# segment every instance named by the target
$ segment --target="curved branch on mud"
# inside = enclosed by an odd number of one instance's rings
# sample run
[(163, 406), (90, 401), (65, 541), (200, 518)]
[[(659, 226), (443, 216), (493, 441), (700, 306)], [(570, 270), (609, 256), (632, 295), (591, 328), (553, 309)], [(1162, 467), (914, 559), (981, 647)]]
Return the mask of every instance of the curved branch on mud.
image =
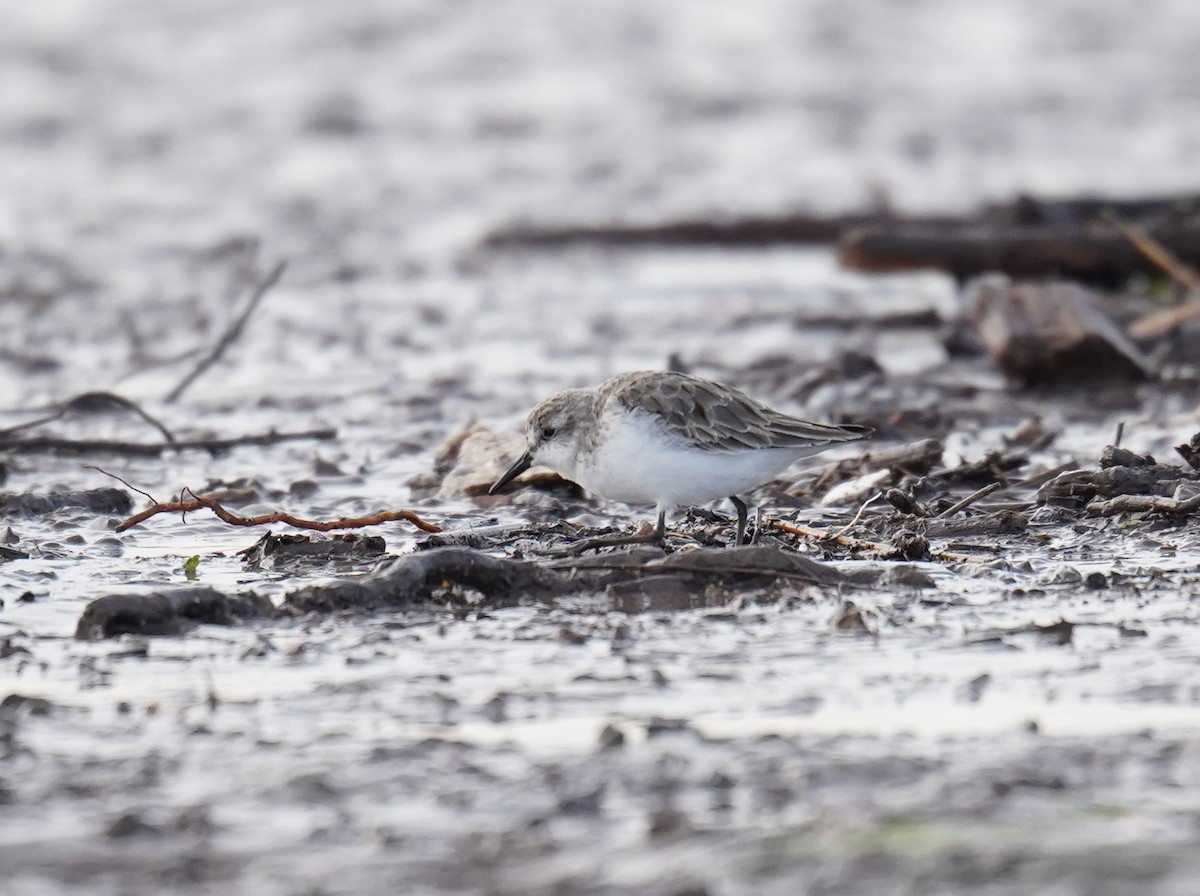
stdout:
[(161, 433), (168, 444), (175, 445), (177, 440), (169, 429), (135, 402), (113, 393), (102, 391), (93, 391), (80, 394), (56, 406), (52, 413), (46, 416), (11, 427), (0, 430), (0, 437), (9, 437), (19, 432), (59, 420), (70, 412), (96, 412), (117, 409), (126, 410), (134, 414)]
[(156, 504), (128, 518), (115, 528), (115, 532), (122, 532), (156, 515), (163, 513), (186, 513), (205, 508), (209, 509), (220, 519), (230, 525), (250, 527), (280, 523), (301, 529), (321, 531), (358, 528), (403, 520), (426, 532), (441, 532), (441, 527), (425, 520), (410, 510), (384, 511), (367, 517), (343, 518), (327, 521), (306, 520), (282, 511), (250, 517), (241, 516), (226, 509), (214, 498), (196, 495), (186, 488), (183, 495), (191, 495), (191, 499)]

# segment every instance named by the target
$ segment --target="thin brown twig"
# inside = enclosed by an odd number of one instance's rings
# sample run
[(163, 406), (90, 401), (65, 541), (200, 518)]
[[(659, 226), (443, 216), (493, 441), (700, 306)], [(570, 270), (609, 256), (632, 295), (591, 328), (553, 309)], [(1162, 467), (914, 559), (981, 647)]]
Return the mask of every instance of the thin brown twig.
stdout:
[(1144, 229), (1123, 221), (1109, 211), (1103, 217), (1120, 231), (1144, 255), (1193, 296), (1193, 300), (1181, 305), (1147, 314), (1132, 322), (1127, 328), (1128, 335), (1134, 338), (1143, 339), (1160, 335), (1200, 316), (1200, 290), (1200, 273), (1180, 259)]
[(131, 484), (124, 479), (95, 465), (85, 464), (83, 468), (95, 470), (121, 483), (132, 490), (135, 491), (149, 499), (153, 503), (159, 503), (157, 499), (147, 492)]
[(881, 491), (876, 493), (862, 504), (857, 512), (850, 522), (837, 532), (833, 537), (839, 539), (847, 534), (858, 522), (867, 508), (869, 506), (885, 494)]
[(75, 454), (107, 453), (139, 457), (157, 457), (168, 451), (201, 450), (217, 453), (239, 446), (250, 445), (266, 446), (282, 442), (311, 439), (321, 441), (334, 439), (337, 435), (336, 429), (324, 428), (316, 430), (283, 433), (272, 431), (265, 433), (222, 439), (201, 439), (163, 443), (146, 443), (98, 440), (76, 440), (51, 437), (41, 437), (25, 439), (9, 439), (0, 434), (0, 450), (16, 453), (28, 453), (54, 451)]
[[(771, 522), (771, 527), (787, 533), (819, 541), (832, 542), (854, 551), (873, 551), (884, 556), (894, 551), (894, 546), (821, 531), (804, 526), (786, 523), (776, 519)], [(972, 559), (966, 555), (945, 551), (931, 553), (933, 557), (945, 561), (963, 561)]]
[(878, 552), (887, 552), (891, 550), (891, 546), (844, 536), (799, 525), (786, 523), (778, 519), (771, 521), (771, 527), (790, 534), (820, 541), (830, 541), (853, 550), (870, 550)]
[(949, 507), (938, 515), (938, 518), (944, 518), (952, 516), (979, 500), (995, 492), (1003, 487), (1004, 483), (997, 481), (984, 486)]
[(1134, 321), (1128, 326), (1127, 331), (1130, 336), (1137, 339), (1145, 339), (1161, 335), (1190, 321), (1200, 317), (1200, 299), (1176, 307), (1146, 315)]
[(251, 517), (241, 516), (226, 509), (214, 498), (198, 495), (185, 488), (176, 502), (158, 503), (130, 517), (117, 526), (114, 531), (122, 532), (160, 513), (185, 513), (205, 508), (210, 510), (222, 521), (235, 526), (257, 526), (281, 523), (295, 528), (320, 531), (360, 528), (404, 519), (425, 532), (440, 532), (442, 527), (424, 520), (411, 510), (385, 511), (366, 517), (343, 518), (327, 521), (307, 520), (282, 511)]
[(1109, 210), (1103, 214), (1102, 218), (1117, 228), (1145, 256), (1164, 270), (1177, 283), (1190, 291), (1200, 292), (1200, 274), (1180, 259), (1142, 227), (1125, 221)]
[(191, 384), (217, 361), (229, 346), (241, 335), (250, 316), (270, 289), (277, 283), (287, 266), (286, 260), (281, 260), (255, 287), (243, 311), (234, 319), (209, 352), (204, 355), (199, 362), (168, 394), (163, 401), (167, 403), (174, 403)]

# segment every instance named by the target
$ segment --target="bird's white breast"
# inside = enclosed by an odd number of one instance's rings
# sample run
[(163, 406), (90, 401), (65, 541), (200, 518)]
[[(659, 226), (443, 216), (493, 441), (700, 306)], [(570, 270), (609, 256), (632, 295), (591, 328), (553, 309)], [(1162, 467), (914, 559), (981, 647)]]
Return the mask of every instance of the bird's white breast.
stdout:
[(622, 410), (608, 410), (600, 426), (601, 437), (591, 449), (584, 448), (578, 455), (575, 478), (589, 492), (608, 499), (635, 504), (652, 504), (666, 508), (701, 504), (745, 492), (773, 479), (793, 461), (821, 449), (749, 449), (738, 451), (715, 451), (692, 448), (666, 432), (651, 414)]

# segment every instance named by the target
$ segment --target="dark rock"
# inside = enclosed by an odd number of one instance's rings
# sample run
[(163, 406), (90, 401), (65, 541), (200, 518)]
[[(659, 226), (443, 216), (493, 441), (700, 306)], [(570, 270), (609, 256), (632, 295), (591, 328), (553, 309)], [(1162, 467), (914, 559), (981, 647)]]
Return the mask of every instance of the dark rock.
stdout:
[(373, 562), (386, 554), (386, 542), (381, 536), (366, 536), (356, 533), (347, 533), (330, 536), (291, 534), (276, 535), (268, 532), (253, 545), (237, 555), (251, 568), (289, 568), (318, 566), (339, 561), (367, 560)]
[(654, 716), (646, 724), (646, 734), (649, 739), (663, 734), (685, 732), (690, 730), (691, 726), (688, 720), (683, 719), (658, 717)]
[(870, 633), (871, 631), (860, 608), (851, 601), (844, 601), (839, 608), (832, 621), (833, 626), (837, 631), (849, 632)]
[(84, 610), (77, 625), (75, 637), (82, 640), (112, 637), (127, 633), (154, 636), (170, 636), (182, 634), (191, 624), (202, 623), (222, 625), (237, 625), (246, 619), (273, 615), (274, 607), (269, 599), (255, 595), (227, 595), (207, 587), (181, 587), (160, 592), (107, 595), (93, 600)]
[(135, 813), (125, 813), (114, 819), (105, 829), (105, 836), (114, 839), (136, 836), (160, 836), (163, 832), (159, 826), (147, 822)]
[(100, 514), (128, 515), (132, 509), (132, 500), (126, 491), (115, 488), (99, 488), (90, 490), (57, 492), (48, 494), (0, 494), (0, 514), (27, 516), (41, 516), (63, 508), (77, 508)]
[(562, 814), (580, 816), (596, 816), (600, 814), (602, 809), (602, 801), (605, 794), (605, 785), (601, 785), (593, 790), (563, 798), (558, 802), (557, 813)]
[(46, 716), (50, 714), (53, 709), (53, 705), (50, 701), (43, 698), (20, 695), (13, 693), (0, 700), (0, 717), (12, 718), (19, 715)]
[(1127, 449), (1112, 445), (1108, 445), (1102, 450), (1099, 461), (1101, 468), (1122, 467), (1140, 468), (1157, 465), (1155, 459), (1148, 455), (1138, 455)]
[(648, 821), (648, 833), (652, 839), (666, 838), (683, 834), (690, 830), (689, 820), (685, 814), (673, 808), (662, 808), (652, 813)]
[(448, 584), (473, 590), (493, 601), (515, 600), (519, 594), (534, 595), (565, 588), (565, 577), (550, 575), (534, 563), (496, 558), (467, 548), (443, 547), (416, 554), (399, 557), (372, 574), (303, 588), (286, 596), (283, 608), (294, 611), (327, 613), (347, 609), (370, 610), (418, 605), (428, 601)]
[(292, 482), (288, 489), (288, 493), (290, 497), (303, 500), (312, 497), (319, 490), (319, 486), (315, 481), (308, 479), (303, 479)]
[(1073, 639), (1074, 623), (1061, 619), (1055, 623), (1034, 626), (1034, 630), (1040, 638), (1058, 646), (1070, 645)]
[(1013, 284), (988, 280), (976, 283), (968, 295), (968, 312), (984, 345), (999, 367), (1013, 380), (1029, 388), (1104, 381), (1135, 382), (1149, 377), (1149, 364), (1139, 350), (1101, 309), (1097, 294), (1075, 283), (1062, 282)]
[(975, 703), (979, 701), (985, 691), (992, 681), (990, 674), (986, 673), (982, 673), (969, 681), (965, 686), (964, 691), (964, 697), (968, 702)]
[[(31, 656), (32, 654), (30, 650), (22, 645), (14, 644), (11, 637), (6, 637), (0, 641), (0, 659), (4, 659), (13, 656)], [(0, 600), (0, 609), (4, 603)]]
[(910, 561), (931, 560), (931, 548), (927, 537), (924, 533), (907, 528), (903, 528), (892, 535), (890, 541), (894, 549), (894, 554), (896, 558)]
[(562, 643), (572, 645), (582, 645), (588, 642), (588, 636), (567, 627), (560, 628), (557, 636), (557, 640)]
[(1175, 447), (1177, 452), (1193, 469), (1200, 470), (1200, 432), (1198, 432), (1191, 437), (1188, 443)]
[(917, 567), (900, 563), (886, 562), (885, 563), (857, 565), (842, 572), (848, 583), (860, 586), (884, 586), (901, 587), (922, 590), (937, 588), (937, 583), (930, 575)]
[(608, 724), (602, 730), (599, 737), (599, 748), (606, 751), (620, 749), (626, 744), (626, 738), (623, 732), (612, 724)]
[(929, 511), (914, 498), (910, 493), (898, 488), (893, 487), (886, 490), (884, 494), (884, 499), (895, 508), (902, 513), (915, 516), (925, 517), (930, 515)]

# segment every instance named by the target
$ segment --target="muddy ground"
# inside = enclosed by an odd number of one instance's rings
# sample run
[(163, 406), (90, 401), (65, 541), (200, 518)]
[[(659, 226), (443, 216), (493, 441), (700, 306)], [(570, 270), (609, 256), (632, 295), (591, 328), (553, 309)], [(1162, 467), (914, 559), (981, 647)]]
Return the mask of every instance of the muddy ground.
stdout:
[[(906, 210), (959, 210), (1020, 190), (1128, 195), (1194, 188), (1199, 127), (1194, 4), (951, 2), (794, 3), (759, 0), (719, 9), (667, 2), (178, 3), (161, 0), (43, 0), (6, 9), (0, 61), (0, 430), (56, 415), (19, 436), (161, 444), (162, 432), (129, 410), (93, 402), (55, 414), (74, 395), (104, 389), (136, 403), (180, 441), (298, 432), (312, 437), (218, 450), (72, 451), (10, 445), (0, 455), (0, 863), (6, 894), (250, 893), (777, 894), (809, 893), (1186, 894), (1200, 872), (1200, 697), (1196, 515), (1093, 513), (1082, 499), (1037, 493), (1058, 471), (1096, 468), (1123, 422), (1122, 446), (1181, 472), (1156, 494), (1186, 500), (1194, 476), (1174, 450), (1200, 429), (1187, 339), (1160, 346), (1171, 381), (1014, 391), (988, 357), (950, 334), (963, 309), (959, 285), (935, 272), (870, 278), (843, 272), (823, 247), (484, 247), (495, 231), (518, 224), (627, 223), (859, 208), (883, 197)], [(448, 577), (365, 609), (317, 602), (312, 589), (378, 581), (381, 551), (404, 563), (451, 542), (517, 561), (583, 530), (628, 525), (646, 510), (597, 503), (553, 482), (489, 500), (460, 491), (491, 473), (467, 468), (447, 487), (437, 449), (472, 421), (504, 433), (545, 393), (667, 363), (727, 381), (794, 413), (875, 425), (874, 453), (934, 438), (945, 448), (923, 471), (888, 468), (864, 483), (852, 449), (820, 458), (766, 489), (759, 549), (819, 560), (844, 578), (649, 571), (630, 582), (500, 594)], [(360, 531), (360, 547), (331, 560), (241, 554), (264, 533), (196, 513), (160, 515), (117, 534), (119, 521), (151, 502), (131, 486), (168, 501), (188, 486), (247, 516), (281, 509), (321, 520), (408, 507), (457, 535), (431, 538), (400, 521)], [(74, 638), (91, 600), (195, 587), (270, 601), (271, 612), (180, 624), (182, 634)], [(290, 265), (221, 359), (171, 403), (164, 401), (245, 304), (252, 283), (281, 258)], [(724, 550), (730, 518), (721, 506), (681, 518), (673, 557)], [(993, 480), (1004, 486), (947, 519), (937, 515)], [(1146, 295), (1108, 301), (1118, 319), (1145, 308)], [(55, 507), (29, 497), (76, 493)]]

